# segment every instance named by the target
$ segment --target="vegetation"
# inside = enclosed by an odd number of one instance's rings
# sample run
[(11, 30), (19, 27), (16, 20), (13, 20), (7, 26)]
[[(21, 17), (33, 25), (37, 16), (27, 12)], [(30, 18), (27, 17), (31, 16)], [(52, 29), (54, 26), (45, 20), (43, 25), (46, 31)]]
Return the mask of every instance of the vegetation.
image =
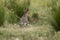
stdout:
[(0, 27), (4, 22), (4, 7), (0, 6)]
[[(60, 0), (0, 0), (0, 40), (18, 40), (16, 39), (23, 40), (60, 40), (60, 13), (59, 15), (60, 11), (60, 7), (59, 3), (60, 5)], [(30, 23), (28, 26), (24, 27), (20, 27), (19, 25), (21, 17), (24, 15), (24, 11), (26, 10), (29, 9), (28, 14), (29, 23)]]
[[(60, 18), (59, 20), (60, 17), (59, 15), (60, 13), (59, 9), (60, 11), (59, 0), (53, 0), (52, 3), (54, 3), (50, 5), (52, 5), (51, 13), (52, 13), (53, 20), (51, 24), (53, 25), (56, 31), (59, 31), (60, 29), (60, 20), (59, 22)], [(53, 23), (53, 21), (54, 21), (54, 22)]]

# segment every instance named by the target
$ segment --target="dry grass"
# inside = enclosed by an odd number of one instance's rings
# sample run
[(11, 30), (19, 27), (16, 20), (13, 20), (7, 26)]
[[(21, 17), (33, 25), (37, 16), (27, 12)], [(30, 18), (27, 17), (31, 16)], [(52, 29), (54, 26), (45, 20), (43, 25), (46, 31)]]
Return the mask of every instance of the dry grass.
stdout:
[(53, 38), (54, 34), (53, 36), (54, 33), (51, 27), (49, 26), (51, 25), (47, 25), (37, 26), (30, 25), (27, 27), (19, 27), (19, 25), (15, 24), (14, 25), (10, 24), (6, 25), (4, 26), (6, 27), (0, 27), (0, 33), (1, 37), (0, 35), (0, 40), (15, 40), (17, 38), (21, 40), (48, 40), (53, 39)]
[[(54, 31), (51, 25), (45, 23), (45, 25), (44, 24), (40, 26), (37, 25), (38, 26), (30, 25), (26, 27), (19, 27), (19, 25), (18, 24), (14, 24), (14, 25), (13, 24), (8, 24), (8, 23), (7, 24), (5, 23), (4, 27), (0, 27), (0, 40), (16, 40), (16, 38), (20, 39), (20, 40), (60, 40), (60, 32), (58, 32), (58, 34), (54, 32)], [(47, 12), (47, 9), (45, 9), (47, 5), (47, 2), (49, 3), (50, 1), (49, 2), (47, 1), (46, 2), (44, 0), (31, 0), (31, 5), (30, 6), (31, 6), (31, 9), (32, 10), (31, 13), (33, 13), (33, 9), (35, 12), (39, 13), (40, 16), (42, 15), (46, 15), (47, 16), (47, 14), (45, 14)], [(44, 17), (44, 19), (47, 19)], [(40, 15), (40, 13), (42, 14)], [(41, 21), (40, 23), (42, 23)], [(19, 5), (19, 3), (18, 4)], [(42, 13), (43, 12), (43, 13)]]

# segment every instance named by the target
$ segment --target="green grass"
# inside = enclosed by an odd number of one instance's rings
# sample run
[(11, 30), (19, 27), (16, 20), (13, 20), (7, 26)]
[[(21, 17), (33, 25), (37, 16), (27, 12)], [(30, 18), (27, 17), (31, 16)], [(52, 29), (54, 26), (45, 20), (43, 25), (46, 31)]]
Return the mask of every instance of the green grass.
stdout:
[[(37, 26), (29, 25), (28, 27), (24, 27), (22, 28), (18, 26), (20, 25), (14, 24), (15, 25), (10, 24), (8, 25), (4, 25), (7, 27), (3, 28), (5, 27), (0, 27), (0, 40), (15, 40), (17, 37), (21, 40), (50, 40), (51, 38), (51, 40), (55, 38), (55, 33), (52, 28), (49, 24), (47, 25)], [(59, 33), (59, 35), (60, 35), (60, 34)]]
[[(19, 25), (18, 24), (9, 24), (8, 22), (4, 23), (4, 25), (0, 27), (0, 40), (15, 40), (16, 38), (19, 38), (20, 40), (60, 40), (60, 32), (56, 33), (55, 30), (53, 29), (53, 26), (51, 26), (49, 22), (46, 21), (48, 20), (48, 15), (51, 15), (49, 13), (50, 12), (50, 7), (51, 6), (50, 3), (51, 3), (51, 0), (49, 1), (48, 0), (31, 0), (30, 11), (29, 11), (32, 16), (32, 13), (38, 13), (40, 20), (34, 24), (34, 23), (31, 23), (32, 25), (30, 25), (26, 27), (19, 27)], [(8, 20), (8, 17), (7, 16), (8, 16), (8, 12), (11, 12), (9, 10), (7, 11), (7, 9), (6, 9), (7, 12), (5, 16), (7, 17), (5, 20)], [(10, 16), (13, 16), (14, 14)], [(18, 3), (18, 5), (20, 4)], [(19, 7), (18, 10), (19, 10)], [(20, 11), (19, 11), (20, 14)], [(12, 18), (13, 19), (13, 18)], [(14, 20), (13, 21), (14, 21)]]

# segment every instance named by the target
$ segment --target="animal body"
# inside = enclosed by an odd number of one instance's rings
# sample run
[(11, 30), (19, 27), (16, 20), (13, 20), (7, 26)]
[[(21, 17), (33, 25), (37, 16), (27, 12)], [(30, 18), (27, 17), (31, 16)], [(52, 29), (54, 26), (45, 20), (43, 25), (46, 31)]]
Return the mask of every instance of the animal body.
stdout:
[(24, 13), (20, 20), (20, 26), (24, 26), (23, 25), (27, 26), (29, 24), (28, 17), (28, 10), (24, 10)]

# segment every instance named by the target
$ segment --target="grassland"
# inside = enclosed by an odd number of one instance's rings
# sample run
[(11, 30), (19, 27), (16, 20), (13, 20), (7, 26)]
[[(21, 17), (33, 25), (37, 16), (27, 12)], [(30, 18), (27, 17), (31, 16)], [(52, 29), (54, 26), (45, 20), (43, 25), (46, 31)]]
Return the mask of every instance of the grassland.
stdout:
[[(54, 27), (53, 29), (53, 25), (52, 27), (49, 22), (46, 20), (48, 20), (48, 16), (51, 15), (49, 13), (51, 8), (47, 6), (50, 6), (47, 4), (50, 4), (51, 0), (47, 1), (49, 0), (31, 0), (30, 10), (30, 14), (35, 13), (38, 13), (40, 18), (39, 22), (33, 23), (32, 22), (29, 26), (25, 27), (20, 27), (19, 24), (15, 23), (17, 24), (12, 24), (6, 23), (0, 27), (0, 40), (19, 40), (17, 39), (22, 40), (60, 40), (60, 32), (55, 32)], [(5, 10), (8, 15), (9, 9), (7, 12), (7, 9)], [(8, 16), (7, 14), (6, 17)], [(1, 1), (2, 0), (0, 0), (0, 1)], [(19, 4), (19, 3), (18, 2), (18, 4)], [(30, 15), (30, 16), (31, 16), (32, 15)]]
[(52, 26), (48, 25), (50, 24), (46, 25), (36, 26), (30, 25), (27, 27), (20, 27), (19, 25), (15, 24), (14, 25), (10, 24), (8, 25), (6, 25), (5, 29), (4, 27), (0, 27), (0, 40), (16, 40), (18, 38), (20, 40), (59, 40), (60, 38), (59, 39), (60, 32), (58, 32), (58, 34), (53, 30)]

